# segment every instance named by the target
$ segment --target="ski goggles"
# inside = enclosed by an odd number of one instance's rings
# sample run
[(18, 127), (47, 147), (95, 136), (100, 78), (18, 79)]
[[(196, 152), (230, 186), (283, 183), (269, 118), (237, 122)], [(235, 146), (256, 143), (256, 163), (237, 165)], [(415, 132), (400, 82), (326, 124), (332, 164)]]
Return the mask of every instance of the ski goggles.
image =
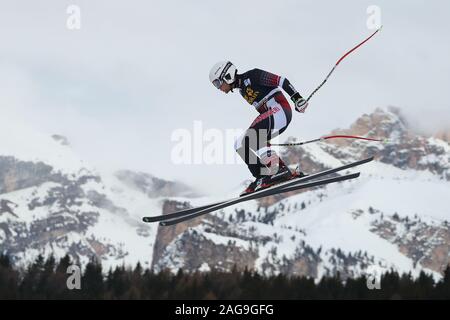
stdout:
[(214, 86), (218, 89), (220, 89), (221, 85), (223, 84), (223, 80), (218, 79), (214, 79), (216, 80), (212, 80), (214, 81), (212, 82)]

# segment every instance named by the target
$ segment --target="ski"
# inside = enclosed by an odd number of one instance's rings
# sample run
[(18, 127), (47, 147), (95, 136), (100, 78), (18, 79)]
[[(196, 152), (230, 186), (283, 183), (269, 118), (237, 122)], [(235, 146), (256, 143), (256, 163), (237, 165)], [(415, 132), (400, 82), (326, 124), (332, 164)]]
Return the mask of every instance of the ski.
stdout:
[[(269, 191), (263, 194), (259, 194), (256, 199), (269, 196), (292, 191), (333, 183), (353, 179), (359, 177), (360, 173), (356, 173), (330, 178), (310, 182), (302, 183), (301, 182), (291, 186), (275, 189), (277, 190), (266, 190)], [(252, 200), (252, 199), (237, 199), (205, 209), (200, 210), (195, 213), (186, 215), (176, 218), (168, 220), (161, 221), (160, 224), (162, 226), (168, 226), (183, 222), (184, 221), (192, 219), (202, 215), (234, 205), (241, 202)]]
[(143, 221), (148, 223), (161, 221), (176, 218), (194, 213), (200, 210), (206, 210), (213, 207), (232, 201), (236, 201), (238, 199), (242, 199), (242, 201), (256, 199), (260, 195), (264, 194), (270, 190), (271, 191), (279, 189), (293, 185), (299, 183), (311, 180), (334, 173), (372, 161), (374, 157), (370, 157), (365, 159), (323, 171), (303, 177), (290, 180), (265, 189), (260, 190), (240, 197), (227, 200), (203, 206), (195, 208), (186, 209), (162, 215), (156, 216), (151, 216), (143, 217)]

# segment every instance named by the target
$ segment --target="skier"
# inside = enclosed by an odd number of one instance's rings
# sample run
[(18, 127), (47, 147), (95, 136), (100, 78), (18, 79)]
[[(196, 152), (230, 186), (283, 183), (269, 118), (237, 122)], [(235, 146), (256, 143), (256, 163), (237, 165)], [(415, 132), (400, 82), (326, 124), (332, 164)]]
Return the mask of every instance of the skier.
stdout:
[[(238, 89), (243, 98), (257, 110), (260, 114), (253, 122), (243, 136), (236, 140), (235, 147), (237, 152), (247, 165), (251, 173), (256, 178), (241, 195), (247, 194), (259, 189), (266, 188), (276, 183), (291, 179), (295, 176), (269, 145), (269, 141), (285, 131), (291, 120), (292, 116), (291, 108), (289, 103), (281, 91), (280, 87), (288, 94), (295, 106), (296, 111), (303, 113), (308, 106), (307, 102), (286, 78), (258, 69), (253, 69), (241, 74), (237, 73), (236, 67), (229, 61), (223, 61), (215, 64), (210, 71), (209, 77), (214, 86), (225, 93)], [(304, 176), (300, 171), (299, 175)]]

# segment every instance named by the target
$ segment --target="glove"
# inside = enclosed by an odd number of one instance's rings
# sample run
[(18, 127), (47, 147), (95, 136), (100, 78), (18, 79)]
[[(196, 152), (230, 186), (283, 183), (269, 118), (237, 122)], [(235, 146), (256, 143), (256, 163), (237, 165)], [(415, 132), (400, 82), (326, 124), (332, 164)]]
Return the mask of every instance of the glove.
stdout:
[(308, 103), (297, 91), (295, 94), (291, 96), (291, 100), (292, 100), (295, 106), (296, 111), (301, 112), (299, 113), (304, 113), (307, 107), (308, 107)]

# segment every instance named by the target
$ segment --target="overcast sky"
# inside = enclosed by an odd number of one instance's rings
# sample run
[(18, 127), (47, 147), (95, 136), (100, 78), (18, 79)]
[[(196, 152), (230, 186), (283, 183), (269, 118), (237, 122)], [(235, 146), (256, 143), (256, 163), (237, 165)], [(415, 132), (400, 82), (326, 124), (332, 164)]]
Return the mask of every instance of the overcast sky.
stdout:
[[(450, 124), (449, 90), (450, 82), (449, 1), (300, 1), (238, 0), (218, 1), (204, 0), (124, 1), (72, 0), (10, 1), (0, 0), (0, 116), (23, 122), (43, 132), (65, 134), (76, 151), (96, 165), (146, 171), (164, 178), (179, 179), (195, 185), (202, 185), (212, 194), (234, 187), (249, 175), (245, 165), (176, 165), (171, 162), (172, 133), (180, 127), (192, 131), (195, 120), (201, 120), (204, 129), (245, 129), (257, 114), (237, 93), (225, 95), (215, 89), (208, 81), (209, 70), (216, 61), (230, 59), (242, 71), (257, 67), (286, 76), (305, 97), (318, 85), (341, 55), (372, 32), (366, 27), (368, 5), (378, 5), (381, 11), (382, 32), (341, 63), (333, 76), (312, 100), (306, 114), (295, 113), (290, 127), (283, 135), (308, 139), (318, 137), (336, 128), (347, 126), (363, 113), (371, 112), (377, 106), (397, 105), (413, 115), (421, 126), (428, 128)], [(73, 4), (81, 8), (81, 30), (70, 30), (66, 27), (68, 6)], [(233, 152), (233, 143), (225, 140), (224, 152)]]

